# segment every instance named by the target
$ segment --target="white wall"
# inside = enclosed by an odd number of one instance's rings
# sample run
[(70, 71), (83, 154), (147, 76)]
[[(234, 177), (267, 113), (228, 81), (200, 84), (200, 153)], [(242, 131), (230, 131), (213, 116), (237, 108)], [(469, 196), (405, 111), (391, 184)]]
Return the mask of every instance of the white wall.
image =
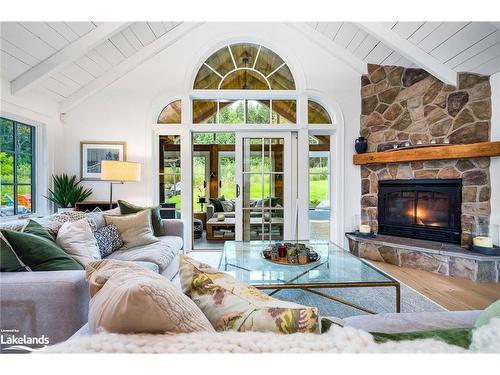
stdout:
[[(500, 224), (500, 157), (491, 158), (490, 172), (491, 186), (492, 189), (491, 194), (491, 223)], [(492, 110), (491, 133), (491, 141), (500, 141), (500, 73), (497, 73), (490, 77), (490, 81), (492, 92)]]
[[(65, 140), (64, 144), (65, 170), (69, 173), (80, 174), (80, 141), (114, 140), (127, 142), (128, 159), (143, 163), (142, 181), (115, 187), (115, 197), (124, 197), (139, 204), (150, 204), (154, 203), (152, 179), (155, 172), (151, 170), (153, 150), (151, 144), (151, 125), (158, 111), (174, 97), (185, 94), (200, 63), (212, 52), (225, 43), (246, 40), (259, 42), (273, 49), (304, 75), (307, 89), (322, 91), (326, 104), (333, 105), (335, 101), (341, 108), (345, 123), (345, 173), (344, 188), (346, 192), (345, 209), (345, 223), (350, 226), (354, 214), (359, 212), (360, 182), (359, 168), (352, 164), (353, 145), (359, 131), (360, 105), (360, 74), (313, 43), (300, 33), (284, 24), (256, 23), (212, 23), (203, 25), (114, 83), (65, 114)], [(108, 199), (109, 185), (99, 181), (87, 181), (86, 185), (94, 190), (93, 199)]]
[(0, 116), (10, 118), (32, 125), (36, 125), (39, 130), (37, 131), (38, 153), (39, 157), (37, 174), (38, 178), (37, 185), (37, 213), (44, 215), (50, 213), (50, 207), (49, 202), (42, 196), (47, 194), (47, 187), (50, 182), (52, 174), (63, 172), (64, 165), (62, 156), (60, 152), (64, 141), (62, 124), (59, 117), (59, 105), (58, 103), (39, 94), (31, 92), (22, 95), (12, 96), (10, 89), (10, 83), (0, 76)]

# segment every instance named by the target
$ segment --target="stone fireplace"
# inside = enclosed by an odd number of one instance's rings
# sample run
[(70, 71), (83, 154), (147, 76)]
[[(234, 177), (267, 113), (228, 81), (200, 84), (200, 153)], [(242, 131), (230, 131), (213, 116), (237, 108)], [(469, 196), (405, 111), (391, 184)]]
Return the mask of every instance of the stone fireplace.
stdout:
[[(466, 247), (472, 242), (471, 234), (474, 222), (490, 222), (490, 160), (487, 156), (479, 158), (399, 162), (361, 165), (361, 210), (370, 217), (373, 230), (378, 233), (376, 238), (364, 238), (351, 234), (346, 234), (351, 252), (359, 257), (471, 280), (500, 282), (500, 256), (487, 256), (470, 252)], [(470, 73), (459, 73), (457, 86), (445, 84), (424, 70), (391, 66), (368, 65), (368, 74), (361, 76), (361, 94), (362, 104), (360, 134), (368, 140), (368, 152), (389, 152), (395, 145), (399, 147), (426, 145), (433, 143), (468, 144), (490, 141), (491, 93), (489, 77)], [(450, 190), (432, 194), (431, 186), (437, 187), (440, 181), (448, 181)], [(429, 209), (434, 210), (432, 218), (425, 217)], [(388, 198), (388, 192), (395, 194)], [(428, 231), (422, 234), (421, 229)]]
[[(403, 147), (406, 141), (411, 145), (428, 144), (433, 140), (441, 144), (446, 138), (451, 143), (473, 143), (489, 141), (490, 131), (491, 107), (491, 91), (488, 77), (470, 73), (460, 73), (458, 77), (458, 87), (447, 85), (423, 70), (390, 66), (368, 65), (368, 74), (362, 76), (361, 83), (362, 110), (360, 134), (368, 139), (368, 152), (383, 151), (393, 148), (394, 143)], [(472, 225), (475, 221), (488, 221), (490, 213), (490, 195), (489, 158), (478, 158), (474, 159), (418, 161), (414, 162), (382, 164), (361, 165), (361, 208), (371, 217), (374, 231), (378, 231), (378, 207), (379, 181), (425, 179), (458, 179), (462, 181), (461, 213), (460, 222), (461, 226), (460, 243), (464, 246), (470, 244)]]

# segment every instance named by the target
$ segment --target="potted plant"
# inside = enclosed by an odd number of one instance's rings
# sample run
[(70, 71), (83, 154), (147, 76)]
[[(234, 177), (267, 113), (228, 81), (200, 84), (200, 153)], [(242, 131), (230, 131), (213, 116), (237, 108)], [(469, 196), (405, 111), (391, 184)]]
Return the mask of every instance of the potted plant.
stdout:
[(86, 189), (81, 185), (81, 181), (77, 179), (76, 175), (71, 176), (71, 177), (66, 174), (60, 175), (53, 175), (53, 189), (48, 189), (49, 193), (48, 199), (54, 203), (58, 208), (58, 212), (70, 211), (74, 209), (76, 203), (84, 200), (92, 194), (92, 189)]

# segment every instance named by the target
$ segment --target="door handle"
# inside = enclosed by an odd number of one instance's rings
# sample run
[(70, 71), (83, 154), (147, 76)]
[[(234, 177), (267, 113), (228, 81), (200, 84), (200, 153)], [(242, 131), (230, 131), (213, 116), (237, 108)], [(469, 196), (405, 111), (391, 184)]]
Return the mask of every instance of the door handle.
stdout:
[(240, 188), (239, 184), (236, 184), (236, 197), (238, 198), (240, 194)]
[(219, 188), (222, 188), (222, 182), (220, 179), (219, 184)]

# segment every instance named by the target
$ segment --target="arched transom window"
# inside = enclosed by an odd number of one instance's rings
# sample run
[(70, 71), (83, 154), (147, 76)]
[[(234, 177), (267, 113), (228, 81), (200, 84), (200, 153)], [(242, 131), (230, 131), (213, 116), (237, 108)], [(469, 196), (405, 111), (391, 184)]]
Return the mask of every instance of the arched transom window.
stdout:
[(295, 81), (289, 68), (281, 57), (271, 50), (263, 46), (251, 43), (238, 43), (225, 46), (214, 53), (203, 63), (196, 76), (193, 89), (243, 90), (295, 90)]

